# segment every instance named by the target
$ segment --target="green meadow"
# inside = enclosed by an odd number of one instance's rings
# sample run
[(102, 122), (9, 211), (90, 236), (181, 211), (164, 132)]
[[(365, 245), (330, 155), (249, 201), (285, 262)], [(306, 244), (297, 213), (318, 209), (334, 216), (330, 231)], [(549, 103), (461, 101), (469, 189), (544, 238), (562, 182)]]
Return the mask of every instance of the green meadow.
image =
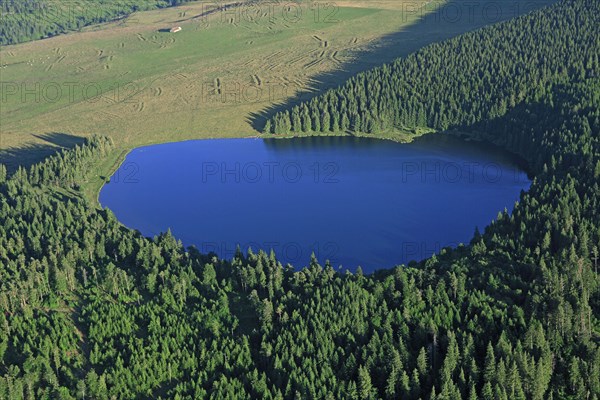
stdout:
[[(421, 18), (444, 3), (391, 1), (348, 0), (337, 3), (260, 3), (217, 9), (209, 2), (195, 2), (178, 7), (135, 13), (122, 20), (85, 28), (78, 32), (22, 44), (1, 47), (0, 52), (1, 92), (0, 160), (11, 168), (35, 163), (60, 147), (71, 147), (85, 137), (95, 134), (111, 136), (117, 146), (112, 161), (98, 168), (98, 173), (85, 189), (89, 197), (94, 198), (105, 177), (109, 175), (127, 151), (140, 145), (201, 138), (258, 136), (267, 117), (279, 108), (338, 85), (354, 74), (407, 54), (422, 46), (472, 28), (461, 21), (441, 25), (422, 23)], [(183, 28), (180, 32), (170, 34), (169, 29), (176, 26)]]

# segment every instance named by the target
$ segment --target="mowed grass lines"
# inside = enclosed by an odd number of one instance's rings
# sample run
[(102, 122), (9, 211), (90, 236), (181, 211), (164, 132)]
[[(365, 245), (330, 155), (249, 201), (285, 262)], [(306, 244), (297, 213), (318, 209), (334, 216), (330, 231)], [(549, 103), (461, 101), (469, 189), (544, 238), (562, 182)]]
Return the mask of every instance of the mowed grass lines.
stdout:
[[(216, 9), (212, 0), (172, 8), (136, 13), (123, 20), (86, 28), (80, 32), (28, 43), (0, 48), (0, 161), (13, 169), (18, 165), (34, 163), (51, 153), (56, 146), (69, 146), (92, 134), (109, 135), (118, 147), (108, 161), (98, 166), (98, 172), (84, 189), (85, 196), (93, 199), (105, 178), (111, 174), (128, 150), (141, 145), (201, 138), (258, 136), (265, 113), (292, 102), (308, 99), (316, 91), (339, 85), (355, 73), (408, 54), (423, 46), (496, 21), (480, 13), (492, 0), (484, 0), (472, 21), (470, 3), (459, 0), (364, 0), (281, 2), (266, 1), (249, 4), (231, 0), (225, 8)], [(514, 11), (511, 3), (502, 6), (502, 20), (527, 10)], [(182, 32), (168, 33), (173, 26), (182, 26)], [(462, 11), (462, 18), (454, 18), (457, 5)], [(540, 0), (534, 8), (553, 0)], [(438, 13), (448, 5), (449, 14)]]
[[(200, 18), (209, 8), (201, 2), (175, 8), (134, 14), (126, 20), (88, 29), (84, 32), (4, 48), (0, 51), (2, 79), (1, 148), (11, 148), (38, 141), (37, 135), (56, 132), (79, 136), (99, 134), (111, 135), (118, 145), (129, 148), (144, 144), (193, 138), (253, 136), (257, 134), (250, 122), (252, 115), (311, 87), (311, 78), (327, 71), (334, 71), (351, 62), (353, 55), (386, 34), (399, 30), (411, 20), (403, 16), (399, 0), (397, 10), (358, 7), (331, 7), (324, 3), (305, 3), (286, 9), (282, 6), (257, 6), (219, 11)], [(184, 30), (174, 34), (165, 31), (177, 24)]]

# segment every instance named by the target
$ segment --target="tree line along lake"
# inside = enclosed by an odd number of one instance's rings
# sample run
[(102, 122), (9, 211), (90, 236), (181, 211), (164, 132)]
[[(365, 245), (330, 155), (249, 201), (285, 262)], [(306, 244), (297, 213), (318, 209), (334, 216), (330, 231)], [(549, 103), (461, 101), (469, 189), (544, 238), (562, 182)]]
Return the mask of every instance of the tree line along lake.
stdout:
[(169, 230), (186, 245), (194, 245), (203, 253), (215, 252), (219, 257), (232, 258), (238, 245), (242, 251), (274, 251), (279, 260), (299, 268), (308, 264), (313, 253), (323, 264), (327, 259), (336, 268), (356, 269), (359, 265), (366, 272), (424, 259), (448, 246), (454, 247), (470, 241), (476, 229), (482, 230), (504, 210), (511, 211), (521, 192), (529, 188), (530, 182), (518, 159), (492, 146), (463, 140), (447, 135), (427, 135), (407, 144), (368, 138), (338, 137), (309, 137), (289, 139), (216, 139), (163, 144), (134, 149), (100, 192), (100, 204), (112, 210), (123, 224), (150, 237)]

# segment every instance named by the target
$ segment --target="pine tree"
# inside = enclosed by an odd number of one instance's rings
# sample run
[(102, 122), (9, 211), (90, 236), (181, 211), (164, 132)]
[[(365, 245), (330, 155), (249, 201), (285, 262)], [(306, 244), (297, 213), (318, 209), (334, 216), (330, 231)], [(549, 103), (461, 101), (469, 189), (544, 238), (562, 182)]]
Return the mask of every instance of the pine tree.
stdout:
[(270, 119), (266, 121), (265, 126), (262, 133), (269, 134), (273, 133), (272, 128), (271, 121)]
[[(488, 342), (485, 359), (484, 370), (484, 382), (491, 383), (495, 382), (496, 368), (496, 361), (494, 351), (491, 342)], [(491, 391), (491, 385), (490, 388)]]
[(360, 365), (358, 373), (358, 382), (357, 386), (358, 392), (358, 399), (365, 400), (372, 398), (373, 385), (372, 387), (371, 377), (367, 368)]
[(483, 387), (482, 392), (482, 399), (487, 400), (494, 400), (494, 395), (492, 386), (490, 382), (486, 382)]

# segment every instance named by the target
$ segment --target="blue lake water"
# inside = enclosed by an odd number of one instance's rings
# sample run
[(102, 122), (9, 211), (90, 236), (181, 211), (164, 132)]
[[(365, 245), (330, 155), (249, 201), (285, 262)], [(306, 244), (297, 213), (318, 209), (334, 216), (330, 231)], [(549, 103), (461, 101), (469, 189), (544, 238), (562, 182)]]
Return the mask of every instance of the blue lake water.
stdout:
[(144, 235), (153, 236), (168, 229), (187, 246), (194, 245), (202, 252), (214, 252), (223, 258), (232, 258), (238, 244), (244, 252), (250, 247), (254, 250), (274, 250), (281, 261), (299, 267), (307, 264), (313, 251), (322, 264), (328, 259), (335, 266), (354, 270), (359, 264), (365, 272), (427, 258), (444, 247), (469, 243), (477, 226), (481, 231), (505, 208), (511, 211), (522, 190), (528, 190), (530, 181), (511, 156), (495, 148), (442, 135), (428, 135), (408, 144), (374, 139), (343, 137), (323, 137), (284, 139), (221, 139), (192, 141), (157, 145), (134, 149), (100, 192), (100, 205), (110, 208), (124, 225), (141, 231)]

